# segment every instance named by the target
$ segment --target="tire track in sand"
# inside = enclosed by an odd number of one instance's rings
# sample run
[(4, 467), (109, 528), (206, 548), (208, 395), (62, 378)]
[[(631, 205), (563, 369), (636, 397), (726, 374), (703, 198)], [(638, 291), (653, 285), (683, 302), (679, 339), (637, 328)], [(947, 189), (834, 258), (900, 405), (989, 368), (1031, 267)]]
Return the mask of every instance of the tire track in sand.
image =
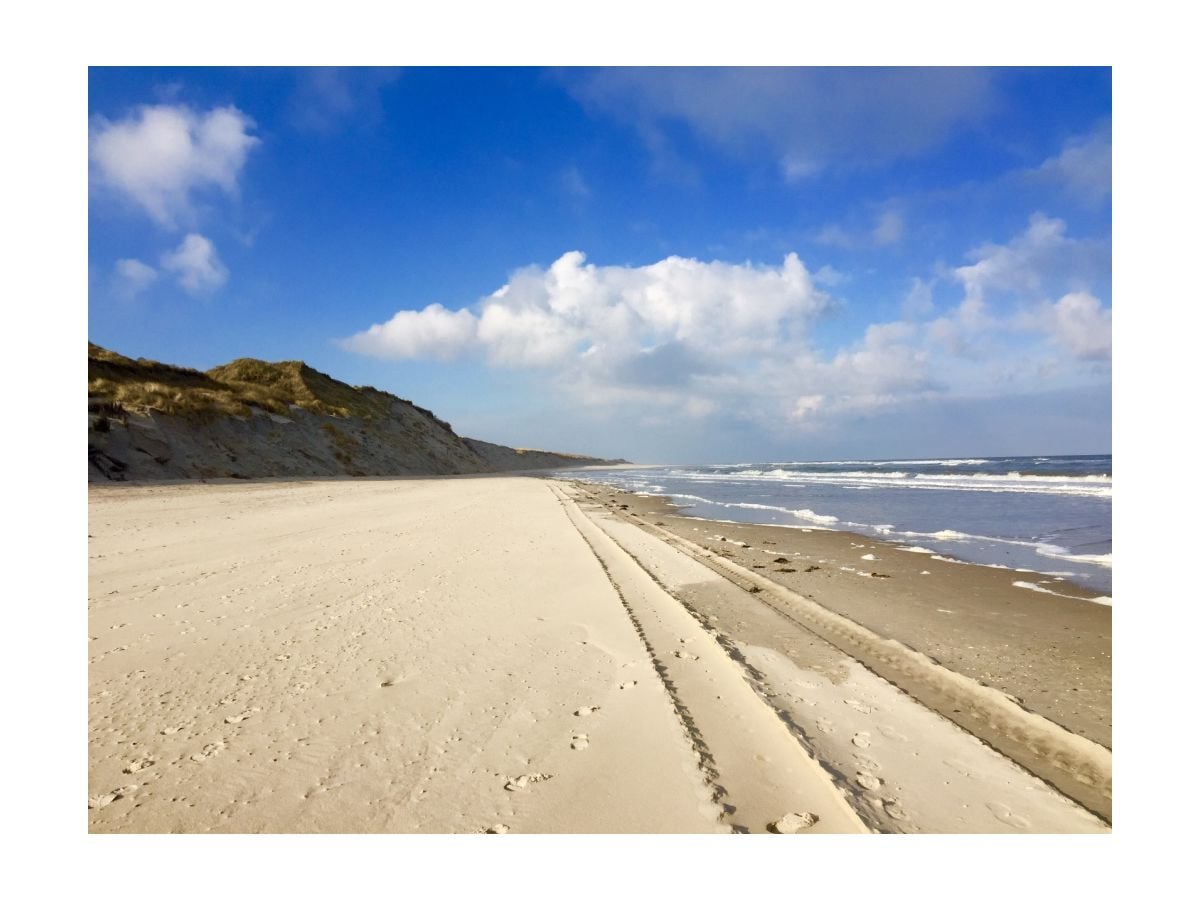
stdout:
[(752, 593), (755, 600), (765, 603), (781, 614), (832, 644), (924, 705), (947, 718), (1107, 822), (1112, 822), (1112, 756), (1111, 751), (1025, 708), (1004, 693), (943, 666), (927, 656), (894, 639), (886, 639), (853, 620), (671, 532), (640, 519), (630, 519), (634, 524)]
[(722, 820), (736, 833), (766, 833), (781, 821), (805, 821), (804, 833), (864, 833), (868, 830), (821, 766), (809, 756), (773, 710), (763, 703), (746, 681), (742, 671), (713, 638), (644, 569), (567, 498), (556, 485), (552, 487), (570, 521), (583, 538), (607, 576), (645, 648), (696, 753), (699, 766), (715, 802), (725, 811)]

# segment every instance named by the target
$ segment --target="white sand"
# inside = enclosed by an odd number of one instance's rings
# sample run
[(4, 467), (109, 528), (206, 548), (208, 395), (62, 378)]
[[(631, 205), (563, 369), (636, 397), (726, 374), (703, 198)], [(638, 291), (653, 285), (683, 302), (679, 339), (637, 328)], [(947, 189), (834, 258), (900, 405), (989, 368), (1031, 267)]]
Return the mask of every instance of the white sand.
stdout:
[(759, 832), (790, 814), (816, 813), (812, 832), (865, 830), (837, 789), (740, 678), (734, 664), (667, 595), (628, 562), (614, 577), (637, 606), (644, 634), (549, 483), (523, 477), (98, 488), (89, 492), (90, 827), (93, 832), (725, 832), (737, 827)]
[[(879, 831), (1106, 831), (1105, 823), (809, 631), (796, 631), (794, 640), (813, 642), (796, 663), (773, 650), (732, 639), (692, 604), (702, 594), (747, 621), (785, 600), (796, 619), (833, 615), (720, 558), (702, 565), (686, 542), (613, 515), (564, 484), (521, 477), (93, 487), (89, 493), (90, 659), (89, 825), (92, 832), (777, 832), (803, 834)], [(972, 682), (962, 702), (975, 702), (982, 688)]]

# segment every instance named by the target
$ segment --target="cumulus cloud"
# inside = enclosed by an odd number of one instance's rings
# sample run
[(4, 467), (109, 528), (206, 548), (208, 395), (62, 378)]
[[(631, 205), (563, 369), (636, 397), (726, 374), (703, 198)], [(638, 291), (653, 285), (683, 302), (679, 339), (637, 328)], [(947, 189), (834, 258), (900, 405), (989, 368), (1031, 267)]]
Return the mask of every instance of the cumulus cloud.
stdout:
[(1086, 292), (1074, 292), (1065, 295), (1055, 302), (1046, 302), (1021, 317), (1020, 322), (1027, 327), (1044, 331), (1073, 357), (1082, 360), (1111, 361), (1112, 337), (1111, 310), (1104, 308), (1099, 299)]
[(1066, 222), (1037, 213), (1032, 216), (1026, 229), (1004, 245), (986, 244), (972, 250), (967, 256), (974, 262), (954, 269), (954, 277), (965, 287), (967, 299), (981, 299), (987, 294), (1033, 295), (1044, 291), (1054, 284), (1063, 283), (1076, 287), (1083, 287), (1107, 277), (1110, 261), (1109, 242), (1071, 238), (1066, 235)]
[(573, 95), (587, 108), (629, 123), (638, 130), (653, 153), (660, 154), (670, 126), (684, 125), (696, 137), (736, 156), (769, 150), (786, 181), (805, 181), (831, 166), (862, 167), (919, 155), (947, 139), (958, 128), (984, 119), (995, 106), (994, 74), (982, 69), (914, 68), (718, 68), (692, 69), (652, 68), (618, 68), (568, 71), (562, 75)]
[(136, 259), (119, 259), (114, 266), (118, 293), (129, 298), (136, 296), (149, 287), (159, 277), (156, 269)]
[(471, 309), (451, 313), (436, 303), (418, 312), (405, 311), (342, 342), (346, 348), (388, 358), (450, 357), (475, 346), (495, 364), (517, 367), (559, 366), (568, 363), (586, 366), (631, 364), (640, 353), (675, 344), (676, 362), (688, 353), (703, 351), (704, 357), (729, 358), (768, 349), (798, 333), (827, 305), (829, 297), (815, 287), (811, 275), (795, 254), (789, 254), (779, 266), (742, 265), (673, 257), (642, 267), (600, 266), (586, 263), (585, 254), (573, 250), (545, 269), (535, 266), (518, 270), (505, 285)]
[(228, 271), (220, 260), (212, 241), (201, 235), (193, 233), (186, 235), (178, 247), (162, 255), (161, 264), (163, 270), (175, 274), (180, 285), (188, 292), (196, 295), (212, 292), (225, 283), (228, 277)]
[(159, 225), (173, 229), (195, 220), (195, 196), (211, 189), (230, 195), (237, 193), (239, 177), (250, 150), (260, 142), (251, 132), (255, 123), (234, 106), (215, 108), (203, 113), (185, 105), (140, 106), (130, 115), (116, 122), (99, 117), (93, 121), (90, 139), (93, 184), (113, 191), (138, 206)]
[(557, 388), (569, 392), (576, 409), (640, 409), (648, 421), (664, 425), (679, 417), (691, 420), (712, 416), (731, 416), (773, 429), (783, 426), (818, 427), (821, 416), (878, 407), (929, 388), (927, 351), (920, 346), (914, 325), (884, 322), (867, 328), (860, 340), (830, 355), (813, 349), (810, 329), (833, 302), (794, 253), (777, 265), (738, 264), (673, 257), (640, 267), (590, 265), (581, 252), (569, 252), (546, 268), (534, 266), (516, 271), (505, 285), (472, 307), (453, 312), (437, 304), (398, 314), (340, 342), (346, 349), (387, 359), (450, 358), (474, 354), (495, 366), (543, 371)]
[[(831, 345), (815, 331), (827, 310), (848, 308), (822, 288), (838, 281), (831, 269), (820, 279), (793, 253), (774, 266), (670, 257), (645, 266), (604, 266), (588, 263), (582, 252), (568, 252), (547, 267), (531, 266), (515, 271), (502, 287), (465, 309), (451, 310), (437, 304), (403, 312), (339, 342), (348, 350), (387, 359), (479, 359), (491, 366), (539, 372), (545, 385), (564, 393), (573, 416), (614, 416), (655, 428), (688, 427), (705, 417), (724, 424), (735, 421), (787, 441), (802, 433), (816, 438), (861, 416), (961, 390), (992, 391), (1000, 364), (1037, 355), (1014, 353), (1014, 348), (1031, 349), (1030, 332), (1058, 345), (1067, 370), (1073, 361), (1104, 358), (1111, 315), (1093, 294), (1071, 291), (1050, 303), (1044, 293), (1019, 293), (1016, 303), (995, 303), (1032, 285), (1040, 292), (1066, 270), (1058, 260), (1043, 259), (1039, 248), (1048, 243), (1072, 253), (1076, 243), (1056, 220), (1037, 217), (1008, 244), (979, 247), (963, 266), (942, 276), (959, 283), (964, 299), (949, 313), (931, 322), (933, 280), (913, 279), (895, 302), (907, 319), (862, 324), (859, 334)], [(1024, 386), (1040, 387), (1036, 373), (1026, 373)]]
[(963, 298), (957, 307), (927, 325), (929, 337), (956, 353), (969, 356), (978, 351), (973, 341), (978, 337), (994, 339), (997, 334), (1019, 330), (1043, 331), (1073, 358), (1083, 360), (1108, 360), (1111, 356), (1111, 313), (1091, 291), (1109, 278), (1110, 254), (1108, 242), (1068, 237), (1064, 220), (1033, 214), (1026, 229), (1004, 244), (987, 243), (969, 252), (970, 264), (953, 269), (950, 276), (962, 286)]
[(366, 355), (394, 359), (429, 357), (445, 360), (453, 359), (477, 342), (478, 323), (474, 315), (466, 310), (451, 312), (436, 302), (419, 311), (406, 310), (398, 312), (387, 322), (370, 326), (367, 330), (341, 341), (343, 348)]

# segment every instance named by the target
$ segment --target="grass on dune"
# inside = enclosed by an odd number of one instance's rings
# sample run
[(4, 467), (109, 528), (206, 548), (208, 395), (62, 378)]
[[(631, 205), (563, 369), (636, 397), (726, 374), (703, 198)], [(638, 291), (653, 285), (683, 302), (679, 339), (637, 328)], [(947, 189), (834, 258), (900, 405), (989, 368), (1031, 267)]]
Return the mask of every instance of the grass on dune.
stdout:
[[(204, 372), (143, 359), (131, 359), (89, 342), (88, 372), (89, 406), (100, 412), (141, 411), (152, 410), (166, 414), (204, 418), (227, 415), (249, 418), (253, 407), (284, 415), (294, 406), (321, 414), (343, 418), (382, 419), (393, 415), (396, 402), (412, 405), (391, 394), (368, 387), (351, 387), (296, 360), (272, 363), (254, 359), (240, 359)], [(416, 406), (412, 407), (445, 428), (450, 427), (427, 411)]]

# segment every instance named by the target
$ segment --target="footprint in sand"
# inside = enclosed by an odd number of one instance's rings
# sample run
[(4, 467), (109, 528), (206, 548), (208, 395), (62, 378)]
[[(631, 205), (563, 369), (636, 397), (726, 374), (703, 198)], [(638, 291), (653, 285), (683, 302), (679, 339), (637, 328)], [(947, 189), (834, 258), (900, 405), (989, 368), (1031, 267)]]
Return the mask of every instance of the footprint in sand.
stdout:
[(778, 834), (794, 834), (799, 833), (810, 828), (819, 821), (819, 816), (809, 812), (789, 813), (780, 819), (769, 824), (769, 830)]
[(493, 825), (486, 829), (485, 834), (504, 834), (508, 833), (510, 829), (507, 825), (498, 823)]
[(943, 760), (943, 764), (949, 767), (960, 774), (969, 778), (974, 777), (975, 773), (968, 764), (955, 758), (948, 758)]
[(103, 808), (114, 801), (130, 795), (138, 789), (138, 785), (127, 785), (116, 789), (108, 793), (94, 796), (89, 798), (88, 803), (88, 809), (94, 809)]
[(573, 714), (577, 717), (586, 717), (599, 710), (600, 706), (584, 706), (577, 709)]
[(871, 735), (867, 732), (858, 732), (852, 737), (851, 742), (854, 746), (865, 749), (870, 747), (871, 743)]
[(127, 764), (122, 770), (124, 774), (134, 774), (148, 768), (152, 767), (156, 761), (150, 757), (143, 757)]
[(631, 682), (626, 682), (619, 685), (619, 690), (625, 690), (633, 688), (637, 685), (637, 681), (629, 681)]
[(699, 656), (680, 650), (674, 651), (674, 657), (685, 660), (698, 660)]
[(985, 804), (988, 809), (998, 821), (1015, 829), (1021, 830), (1025, 830), (1029, 828), (1029, 822), (1022, 817), (1016, 814), (1003, 803), (993, 801)]
[(909, 819), (908, 815), (901, 805), (899, 800), (894, 798), (885, 798), (883, 802), (883, 808), (887, 815), (896, 820), (901, 821), (905, 821)]
[(874, 708), (866, 704), (854, 699), (846, 699), (844, 703), (859, 712), (865, 714), (873, 714)]
[(511, 792), (526, 790), (531, 785), (551, 779), (554, 776), (536, 772), (534, 773), (528, 773), (511, 779), (504, 785), (504, 789)]
[(858, 785), (866, 790), (878, 790), (882, 785), (881, 780), (871, 772), (859, 771), (856, 775), (855, 780)]
[(827, 718), (821, 717), (816, 720), (816, 727), (824, 733), (829, 734), (834, 733), (835, 729), (833, 722)]
[(878, 771), (882, 768), (880, 763), (876, 760), (864, 754), (854, 753), (853, 757), (856, 762), (863, 770), (870, 771)]
[(572, 736), (571, 749), (576, 750), (580, 750), (587, 749), (589, 745), (589, 740), (587, 734), (577, 734)]
[(190, 759), (197, 762), (204, 762), (223, 751), (226, 745), (224, 741), (218, 741), (206, 745), (202, 750), (192, 755)]
[(262, 711), (257, 707), (252, 707), (237, 715), (227, 717), (223, 720), (227, 724), (237, 724), (249, 718), (256, 713)]

